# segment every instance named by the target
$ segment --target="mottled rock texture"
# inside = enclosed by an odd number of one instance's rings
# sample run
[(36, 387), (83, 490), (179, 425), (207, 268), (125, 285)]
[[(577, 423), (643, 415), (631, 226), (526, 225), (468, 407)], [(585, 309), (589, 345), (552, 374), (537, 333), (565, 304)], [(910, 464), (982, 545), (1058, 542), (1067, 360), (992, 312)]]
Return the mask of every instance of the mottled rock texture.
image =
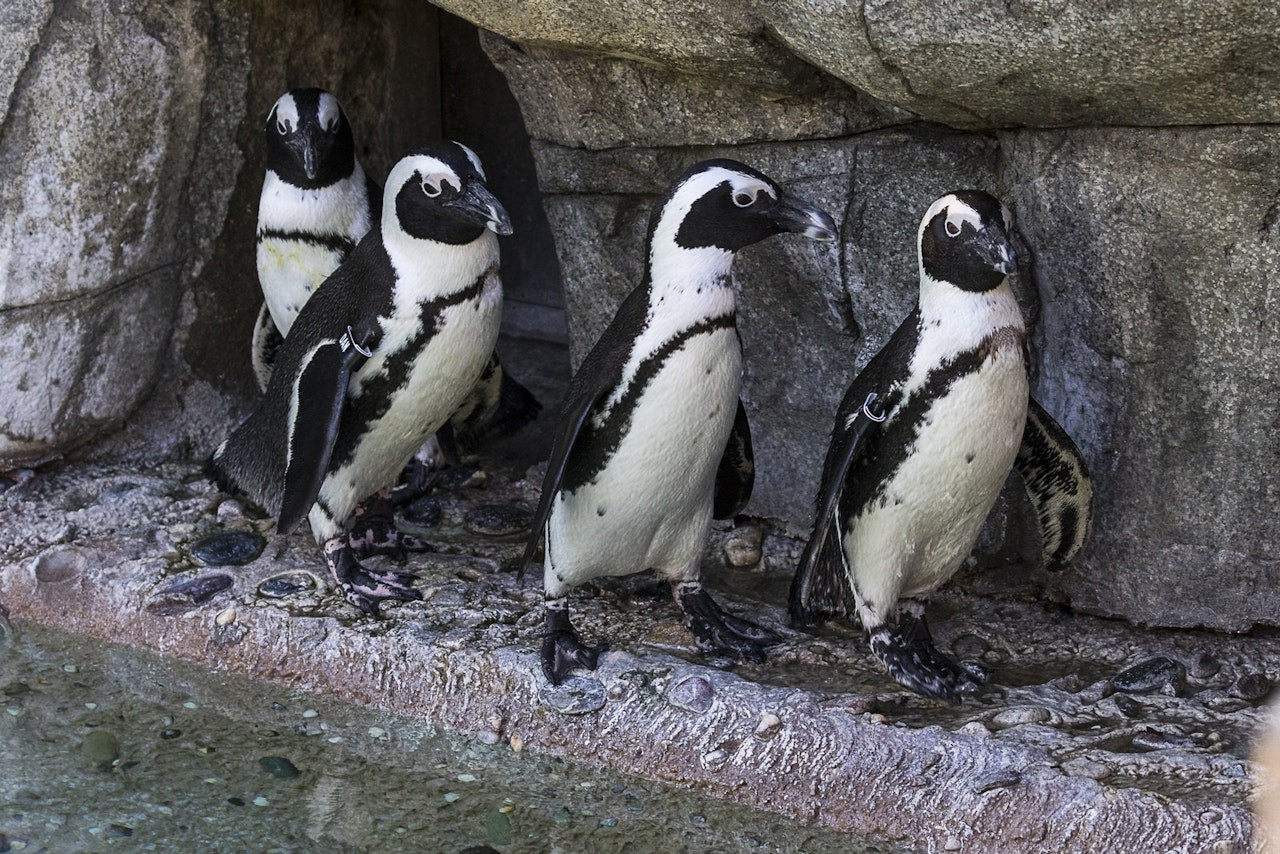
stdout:
[[(1280, 320), (1276, 302), (1280, 185), (1275, 10), (1254, 4), (1233, 14), (1189, 4), (931, 3), (705, 3), (658, 7), (606, 2), (594, 11), (557, 3), (459, 3), (443, 4), (495, 31), (484, 43), (522, 102), (562, 266), (573, 356), (580, 360), (643, 270), (643, 230), (651, 203), (671, 178), (696, 159), (723, 155), (745, 160), (827, 207), (842, 223), (842, 241), (834, 248), (781, 238), (743, 252), (737, 267), (746, 355), (746, 396), (761, 465), (750, 511), (804, 532), (832, 413), (845, 386), (908, 312), (917, 292), (913, 239), (920, 214), (937, 195), (963, 185), (987, 188), (1015, 209), (1022, 261), (1018, 289), (1033, 330), (1034, 393), (1077, 439), (1097, 479), (1095, 538), (1076, 568), (1058, 577), (1018, 565), (969, 577), (986, 591), (1050, 597), (1084, 610), (1156, 624), (1243, 630), (1278, 619), (1280, 442)], [(998, 527), (983, 539), (1003, 554), (1033, 555), (1016, 505), (1010, 532)], [(822, 74), (799, 74), (797, 56)]]

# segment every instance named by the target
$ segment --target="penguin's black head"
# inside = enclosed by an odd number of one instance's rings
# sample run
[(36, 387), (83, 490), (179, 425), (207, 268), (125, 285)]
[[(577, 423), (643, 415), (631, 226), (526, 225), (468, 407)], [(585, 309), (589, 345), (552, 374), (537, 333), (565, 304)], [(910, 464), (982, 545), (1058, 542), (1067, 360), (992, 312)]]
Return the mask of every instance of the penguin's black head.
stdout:
[(383, 215), (384, 229), (393, 221), (405, 233), (415, 238), (456, 245), (467, 244), (479, 238), (486, 229), (503, 236), (513, 233), (510, 218), (501, 204), (486, 187), (485, 176), (478, 157), (467, 146), (451, 141), (436, 141), (419, 148), (402, 158), (392, 169), (387, 181)]
[(923, 218), (919, 234), (919, 258), (922, 271), (935, 281), (944, 282), (967, 291), (982, 292), (998, 287), (1015, 268), (1015, 257), (1009, 234), (1012, 224), (1010, 213), (997, 199), (980, 190), (960, 190), (948, 194), (935, 201)]
[(831, 217), (815, 205), (787, 193), (773, 180), (745, 164), (730, 159), (714, 159), (695, 164), (675, 181), (656, 205), (650, 223), (650, 244), (668, 239), (681, 249), (717, 248), (731, 253), (776, 234), (795, 231), (817, 240), (836, 240), (836, 227)]
[(285, 93), (274, 104), (268, 116), (264, 131), (266, 140), (268, 168), (290, 184), (306, 189), (325, 187), (351, 175), (355, 165), (354, 145), (351, 128), (341, 107), (333, 95), (319, 88), (297, 88)]

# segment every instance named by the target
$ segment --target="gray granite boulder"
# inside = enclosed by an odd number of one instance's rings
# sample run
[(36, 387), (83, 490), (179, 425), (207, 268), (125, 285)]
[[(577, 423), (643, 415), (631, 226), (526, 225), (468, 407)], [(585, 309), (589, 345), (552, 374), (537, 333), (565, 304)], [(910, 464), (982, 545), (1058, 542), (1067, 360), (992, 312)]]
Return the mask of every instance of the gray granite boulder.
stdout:
[(197, 268), (212, 246), (196, 238), (201, 214), (220, 224), (229, 192), (215, 169), (237, 167), (230, 126), (217, 120), (217, 104), (245, 82), (221, 61), (237, 47), (231, 37), (215, 50), (209, 44), (219, 16), (192, 2), (164, 6), (139, 2), (60, 13), (53, 2), (6, 7), (6, 27), (0, 35), (0, 82), (5, 108), (0, 136), (0, 380), (7, 393), (0, 425), (0, 466), (29, 463), (55, 455), (121, 424), (149, 390), (168, 348), (184, 273)]

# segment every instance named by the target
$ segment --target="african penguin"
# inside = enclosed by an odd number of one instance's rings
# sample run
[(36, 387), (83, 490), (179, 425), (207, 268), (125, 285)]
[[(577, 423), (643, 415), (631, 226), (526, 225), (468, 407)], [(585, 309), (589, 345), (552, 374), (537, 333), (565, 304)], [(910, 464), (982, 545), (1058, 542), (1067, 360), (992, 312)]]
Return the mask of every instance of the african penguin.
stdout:
[(650, 568), (672, 585), (673, 594), (700, 649), (761, 661), (764, 647), (779, 640), (775, 634), (724, 612), (700, 585), (700, 558), (712, 516), (731, 517), (745, 505), (755, 477), (748, 426), (741, 400), (742, 352), (736, 321), (736, 286), (731, 269), (736, 251), (778, 233), (798, 232), (818, 241), (837, 238), (833, 219), (816, 207), (784, 192), (772, 179), (733, 160), (710, 160), (693, 166), (671, 185), (654, 208), (649, 224), (646, 272), (571, 380), (522, 567), (530, 564), (544, 535), (545, 637), (541, 653), (542, 667), (550, 682), (559, 684), (574, 667), (594, 668), (599, 649), (583, 646), (570, 622), (565, 597), (570, 589), (592, 578), (633, 574)]
[(239, 488), (279, 516), (278, 531), (287, 533), (306, 516), (344, 596), (364, 611), (376, 614), (382, 600), (419, 598), (408, 573), (373, 571), (357, 560), (369, 545), (343, 530), (361, 499), (391, 485), (417, 449), (455, 411), (481, 375), (497, 340), (502, 304), (497, 236), (512, 233), (508, 214), (486, 187), (481, 163), (471, 150), (455, 142), (434, 142), (412, 152), (392, 167), (382, 205), (380, 228), (371, 230), (301, 309), (280, 350), (266, 392), (250, 416), (215, 453), (212, 463), (225, 486)]
[[(271, 109), (264, 127), (267, 168), (259, 203), (257, 234), (257, 272), (265, 300), (253, 332), (252, 363), (259, 387), (265, 390), (283, 335), (287, 335), (297, 315), (313, 291), (336, 269), (369, 229), (378, 225), (382, 203), (382, 188), (365, 173), (355, 155), (352, 128), (336, 97), (319, 88), (296, 88), (280, 96)], [(468, 448), (492, 436), (510, 435), (533, 419), (542, 407), (531, 393), (504, 370), (494, 350), (479, 382), (447, 423), (448, 439)], [(418, 451), (421, 458), (438, 458), (442, 453), (434, 440)]]
[(1088, 537), (1092, 488), (1082, 457), (1065, 433), (1029, 396), (1025, 322), (1007, 278), (1015, 270), (1009, 211), (985, 191), (965, 190), (944, 195), (929, 207), (918, 230), (919, 299), (916, 307), (850, 386), (839, 407), (817, 497), (816, 522), (790, 591), (790, 613), (797, 626), (828, 616), (859, 617), (870, 638), (871, 651), (900, 684), (926, 695), (958, 703), (961, 693), (976, 690), (986, 677), (954, 663), (934, 647), (924, 616), (924, 600), (954, 574), (971, 549), (1012, 467), (1017, 465), (1042, 522), (1046, 563), (1058, 569), (1074, 558)]

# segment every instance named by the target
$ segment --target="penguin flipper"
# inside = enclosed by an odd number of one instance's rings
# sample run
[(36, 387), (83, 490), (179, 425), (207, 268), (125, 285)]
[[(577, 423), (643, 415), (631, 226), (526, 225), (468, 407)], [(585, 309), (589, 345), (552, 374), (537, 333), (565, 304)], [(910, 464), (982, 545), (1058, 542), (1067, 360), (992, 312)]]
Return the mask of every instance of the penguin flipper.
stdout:
[(283, 337), (276, 326), (264, 301), (255, 323), (252, 341), (251, 360), (254, 374), (260, 391), (265, 391), (268, 385), (272, 369), (283, 341)]
[(861, 407), (846, 417), (842, 406), (829, 450), (817, 499), (814, 528), (803, 552), (789, 593), (789, 612), (793, 625), (807, 625), (824, 616), (850, 616), (856, 612), (856, 603), (844, 562), (838, 524), (834, 524), (839, 500), (848, 471), (855, 461), (865, 453), (871, 440), (879, 431), (886, 409), (875, 408), (877, 395), (873, 393), (866, 398)]
[(745, 507), (752, 493), (755, 474), (754, 454), (747, 415), (743, 403), (739, 398), (735, 420), (717, 470), (714, 493), (713, 518), (722, 520), (734, 517)]
[(277, 526), (278, 533), (287, 534), (307, 515), (319, 492), (328, 468), (339, 427), (342, 410), (351, 373), (363, 356), (359, 348), (339, 340), (327, 339), (311, 351), (298, 372), (288, 419), (288, 452), (282, 503)]
[(1045, 568), (1051, 571), (1063, 571), (1077, 556), (1087, 541), (1091, 531), (1093, 487), (1086, 464), (1078, 448), (1065, 431), (1034, 399), (1029, 399), (1026, 423), (1014, 467), (1022, 478), (1029, 498), (1036, 512), (1041, 535), (1042, 557)]

